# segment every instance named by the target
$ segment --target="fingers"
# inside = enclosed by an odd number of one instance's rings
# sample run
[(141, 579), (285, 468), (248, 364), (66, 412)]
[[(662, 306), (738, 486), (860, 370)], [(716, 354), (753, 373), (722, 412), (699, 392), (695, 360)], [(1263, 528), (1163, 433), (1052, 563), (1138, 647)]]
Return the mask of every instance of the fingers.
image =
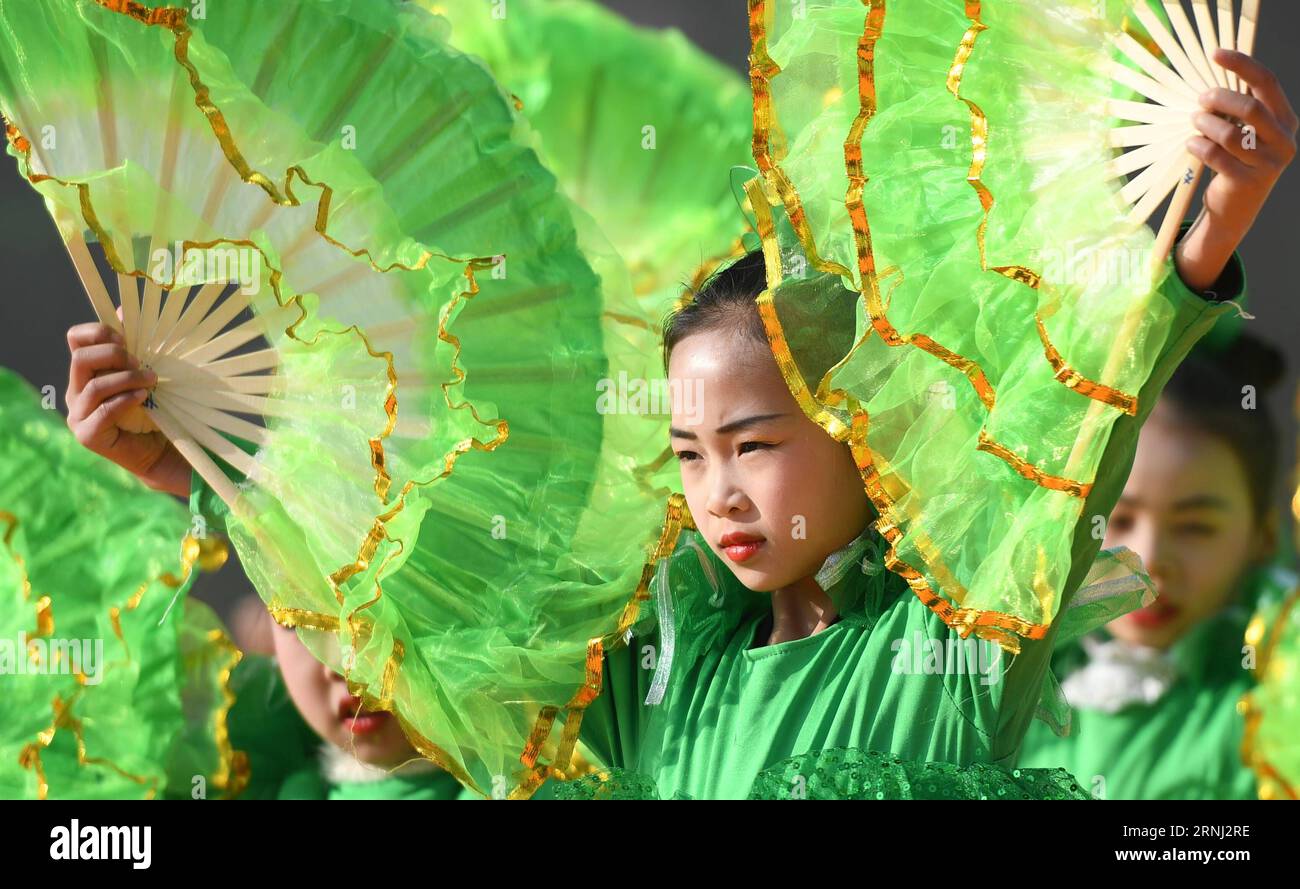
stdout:
[(1246, 163), (1251, 166), (1273, 166), (1279, 169), (1288, 165), (1296, 154), (1296, 141), (1293, 129), (1284, 129), (1264, 103), (1255, 97), (1220, 88), (1216, 88), (1202, 95), (1199, 102), (1207, 110), (1242, 121), (1247, 127), (1230, 136), (1222, 128), (1212, 125), (1202, 126), (1200, 117), (1196, 117), (1196, 124), (1205, 135), (1240, 157), (1240, 151), (1251, 152), (1254, 157)]
[(1248, 167), (1255, 167), (1261, 160), (1260, 153), (1246, 137), (1242, 129), (1217, 115), (1206, 112), (1195, 114), (1194, 121), (1195, 125), (1207, 139), (1221, 147)]
[(74, 424), (71, 419), (69, 423), (77, 439), (81, 444), (94, 452), (104, 454), (112, 449), (122, 431), (117, 427), (117, 422), (127, 410), (143, 401), (147, 394), (146, 389), (133, 389), (117, 394), (100, 403), (89, 415)]
[(81, 347), (73, 352), (70, 366), (68, 391), (66, 397), (69, 407), (97, 374), (108, 371), (138, 369), (139, 361), (129, 354), (123, 346), (111, 343)]
[(86, 346), (108, 343), (126, 344), (121, 334), (106, 326), (97, 322), (92, 322), (72, 326), (67, 333), (67, 340), (70, 351)]
[(1235, 157), (1220, 145), (1203, 136), (1195, 136), (1187, 144), (1188, 151), (1215, 172), (1236, 179), (1244, 179), (1251, 176), (1251, 168)]
[(1279, 81), (1272, 71), (1252, 57), (1232, 50), (1220, 49), (1215, 53), (1214, 61), (1238, 75), (1250, 88), (1253, 93), (1269, 110), (1282, 128), (1294, 135), (1300, 127), (1300, 122)]
[[(69, 422), (76, 422), (89, 417), (101, 408), (102, 404), (115, 396), (125, 392), (145, 392), (156, 383), (156, 375), (150, 370), (135, 369), (109, 373), (94, 377), (87, 382), (75, 403), (69, 402)], [(143, 393), (135, 402), (144, 401)]]
[(1268, 107), (1257, 97), (1222, 88), (1215, 88), (1200, 95), (1200, 105), (1207, 110), (1231, 118), (1242, 121), (1255, 129), (1262, 142), (1274, 144), (1292, 139), (1292, 132), (1284, 129)]

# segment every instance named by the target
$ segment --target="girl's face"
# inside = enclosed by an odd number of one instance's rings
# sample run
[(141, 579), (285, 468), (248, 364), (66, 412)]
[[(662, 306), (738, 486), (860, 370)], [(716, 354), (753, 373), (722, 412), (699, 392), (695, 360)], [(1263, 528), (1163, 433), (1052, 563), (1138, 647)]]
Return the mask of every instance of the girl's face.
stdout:
[(1255, 524), (1245, 471), (1232, 449), (1218, 438), (1181, 422), (1169, 406), (1159, 402), (1140, 432), (1134, 465), (1123, 493), (1108, 522), (1104, 546), (1127, 546), (1140, 556), (1159, 593), (1155, 604), (1112, 621), (1107, 628), (1119, 639), (1156, 648), (1167, 648), (1201, 620), (1212, 616), (1227, 604), (1249, 563), (1266, 555), (1267, 542)]
[(349, 693), (344, 678), (321, 663), (301, 641), (295, 630), (276, 625), (273, 631), (275, 654), (288, 691), (298, 710), (314, 731), (324, 740), (355, 755), (360, 762), (384, 768), (392, 768), (419, 756), (410, 745), (393, 715), (386, 712), (373, 713), (362, 709), (360, 700)]
[(691, 393), (691, 397), (673, 399), (671, 442), (679, 461), (684, 492), (695, 523), (709, 545), (747, 588), (761, 592), (772, 592), (813, 576), (832, 552), (850, 542), (866, 527), (870, 507), (849, 448), (835, 441), (804, 415), (783, 380), (768, 347), (722, 329), (691, 334), (673, 348), (668, 371), (672, 393)]

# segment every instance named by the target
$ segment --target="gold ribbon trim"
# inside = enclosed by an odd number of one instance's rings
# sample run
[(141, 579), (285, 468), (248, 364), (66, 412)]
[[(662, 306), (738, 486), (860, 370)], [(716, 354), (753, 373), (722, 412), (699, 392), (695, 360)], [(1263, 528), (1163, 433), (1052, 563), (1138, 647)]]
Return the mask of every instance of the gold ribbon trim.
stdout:
[[(1260, 799), (1300, 799), (1300, 787), (1291, 784), (1258, 750), (1257, 734), (1265, 712), (1258, 706), (1253, 688), (1242, 696), (1237, 705), (1238, 712), (1244, 717), (1244, 731), (1240, 753), (1243, 763), (1256, 771), (1259, 777), (1258, 794)], [(1261, 680), (1267, 675), (1275, 655), (1275, 650), (1292, 612), (1300, 601), (1300, 586), (1289, 594), (1270, 624), (1266, 624), (1263, 615), (1257, 614), (1251, 620), (1244, 635), (1246, 644), (1254, 646), (1259, 653), (1254, 671), (1257, 680)]]
[[(992, 271), (1035, 290), (1043, 289), (1041, 274), (1025, 266), (1009, 265), (990, 267), (987, 258), (986, 237), (990, 214), (995, 202), (995, 197), (981, 179), (988, 157), (989, 124), (987, 117), (978, 104), (960, 94), (961, 82), (979, 35), (988, 28), (982, 21), (982, 0), (965, 0), (965, 13), (971, 24), (963, 36), (947, 76), (947, 87), (953, 96), (965, 104), (970, 111), (972, 158), (967, 180), (978, 196), (983, 212), (976, 236), (982, 271)], [(1040, 339), (1044, 345), (1045, 355), (1054, 370), (1056, 379), (1067, 387), (1086, 397), (1103, 402), (1131, 415), (1137, 413), (1137, 397), (1089, 379), (1068, 366), (1051, 342), (1040, 314), (1036, 313), (1035, 318)]]

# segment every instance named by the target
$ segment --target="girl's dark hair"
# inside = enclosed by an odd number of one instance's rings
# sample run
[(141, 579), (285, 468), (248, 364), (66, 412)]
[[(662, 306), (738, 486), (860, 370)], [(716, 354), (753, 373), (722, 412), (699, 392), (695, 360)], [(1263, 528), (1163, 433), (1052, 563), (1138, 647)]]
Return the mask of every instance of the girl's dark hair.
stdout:
[[(791, 348), (798, 372), (814, 387), (825, 373), (843, 358), (853, 344), (859, 300), (857, 292), (844, 288), (837, 276), (820, 274), (800, 279), (787, 279), (782, 287), (788, 298), (781, 300), (778, 314), (784, 335)], [(690, 334), (719, 329), (729, 330), (766, 348), (770, 343), (756, 301), (767, 287), (765, 260), (761, 250), (754, 250), (715, 274), (675, 312), (666, 319), (663, 333), (665, 371), (673, 348)]]
[[(1285, 359), (1277, 348), (1247, 333), (1241, 333), (1227, 347), (1220, 350), (1196, 349), (1177, 369), (1164, 389), (1163, 398), (1174, 408), (1179, 420), (1226, 443), (1238, 458), (1246, 475), (1255, 517), (1263, 518), (1271, 508), (1277, 479), (1280, 442), (1277, 427), (1267, 405), (1267, 394), (1285, 375)], [(1248, 409), (1243, 402), (1253, 386), (1254, 406)]]
[(663, 335), (663, 355), (665, 370), (674, 347), (691, 334), (718, 329), (730, 329), (763, 345), (768, 345), (762, 321), (756, 308), (755, 300), (766, 288), (765, 259), (760, 249), (748, 253), (730, 265), (716, 272), (678, 309), (665, 319)]

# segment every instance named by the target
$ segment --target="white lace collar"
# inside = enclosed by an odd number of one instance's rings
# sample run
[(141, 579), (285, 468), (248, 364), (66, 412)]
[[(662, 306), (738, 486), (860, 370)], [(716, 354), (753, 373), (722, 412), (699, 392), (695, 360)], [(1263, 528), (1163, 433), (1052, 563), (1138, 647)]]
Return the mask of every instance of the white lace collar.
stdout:
[(412, 760), (392, 770), (365, 763), (357, 759), (353, 753), (327, 742), (322, 745), (319, 752), (319, 758), (322, 776), (331, 785), (380, 782), (391, 777), (419, 775), (434, 772), (438, 767), (433, 762), (423, 759)]
[(1071, 706), (1114, 714), (1131, 705), (1154, 703), (1164, 696), (1181, 675), (1175, 658), (1167, 651), (1134, 644), (1115, 639), (1105, 640), (1085, 635), (1080, 642), (1087, 656), (1087, 663), (1067, 676), (1060, 686)]

